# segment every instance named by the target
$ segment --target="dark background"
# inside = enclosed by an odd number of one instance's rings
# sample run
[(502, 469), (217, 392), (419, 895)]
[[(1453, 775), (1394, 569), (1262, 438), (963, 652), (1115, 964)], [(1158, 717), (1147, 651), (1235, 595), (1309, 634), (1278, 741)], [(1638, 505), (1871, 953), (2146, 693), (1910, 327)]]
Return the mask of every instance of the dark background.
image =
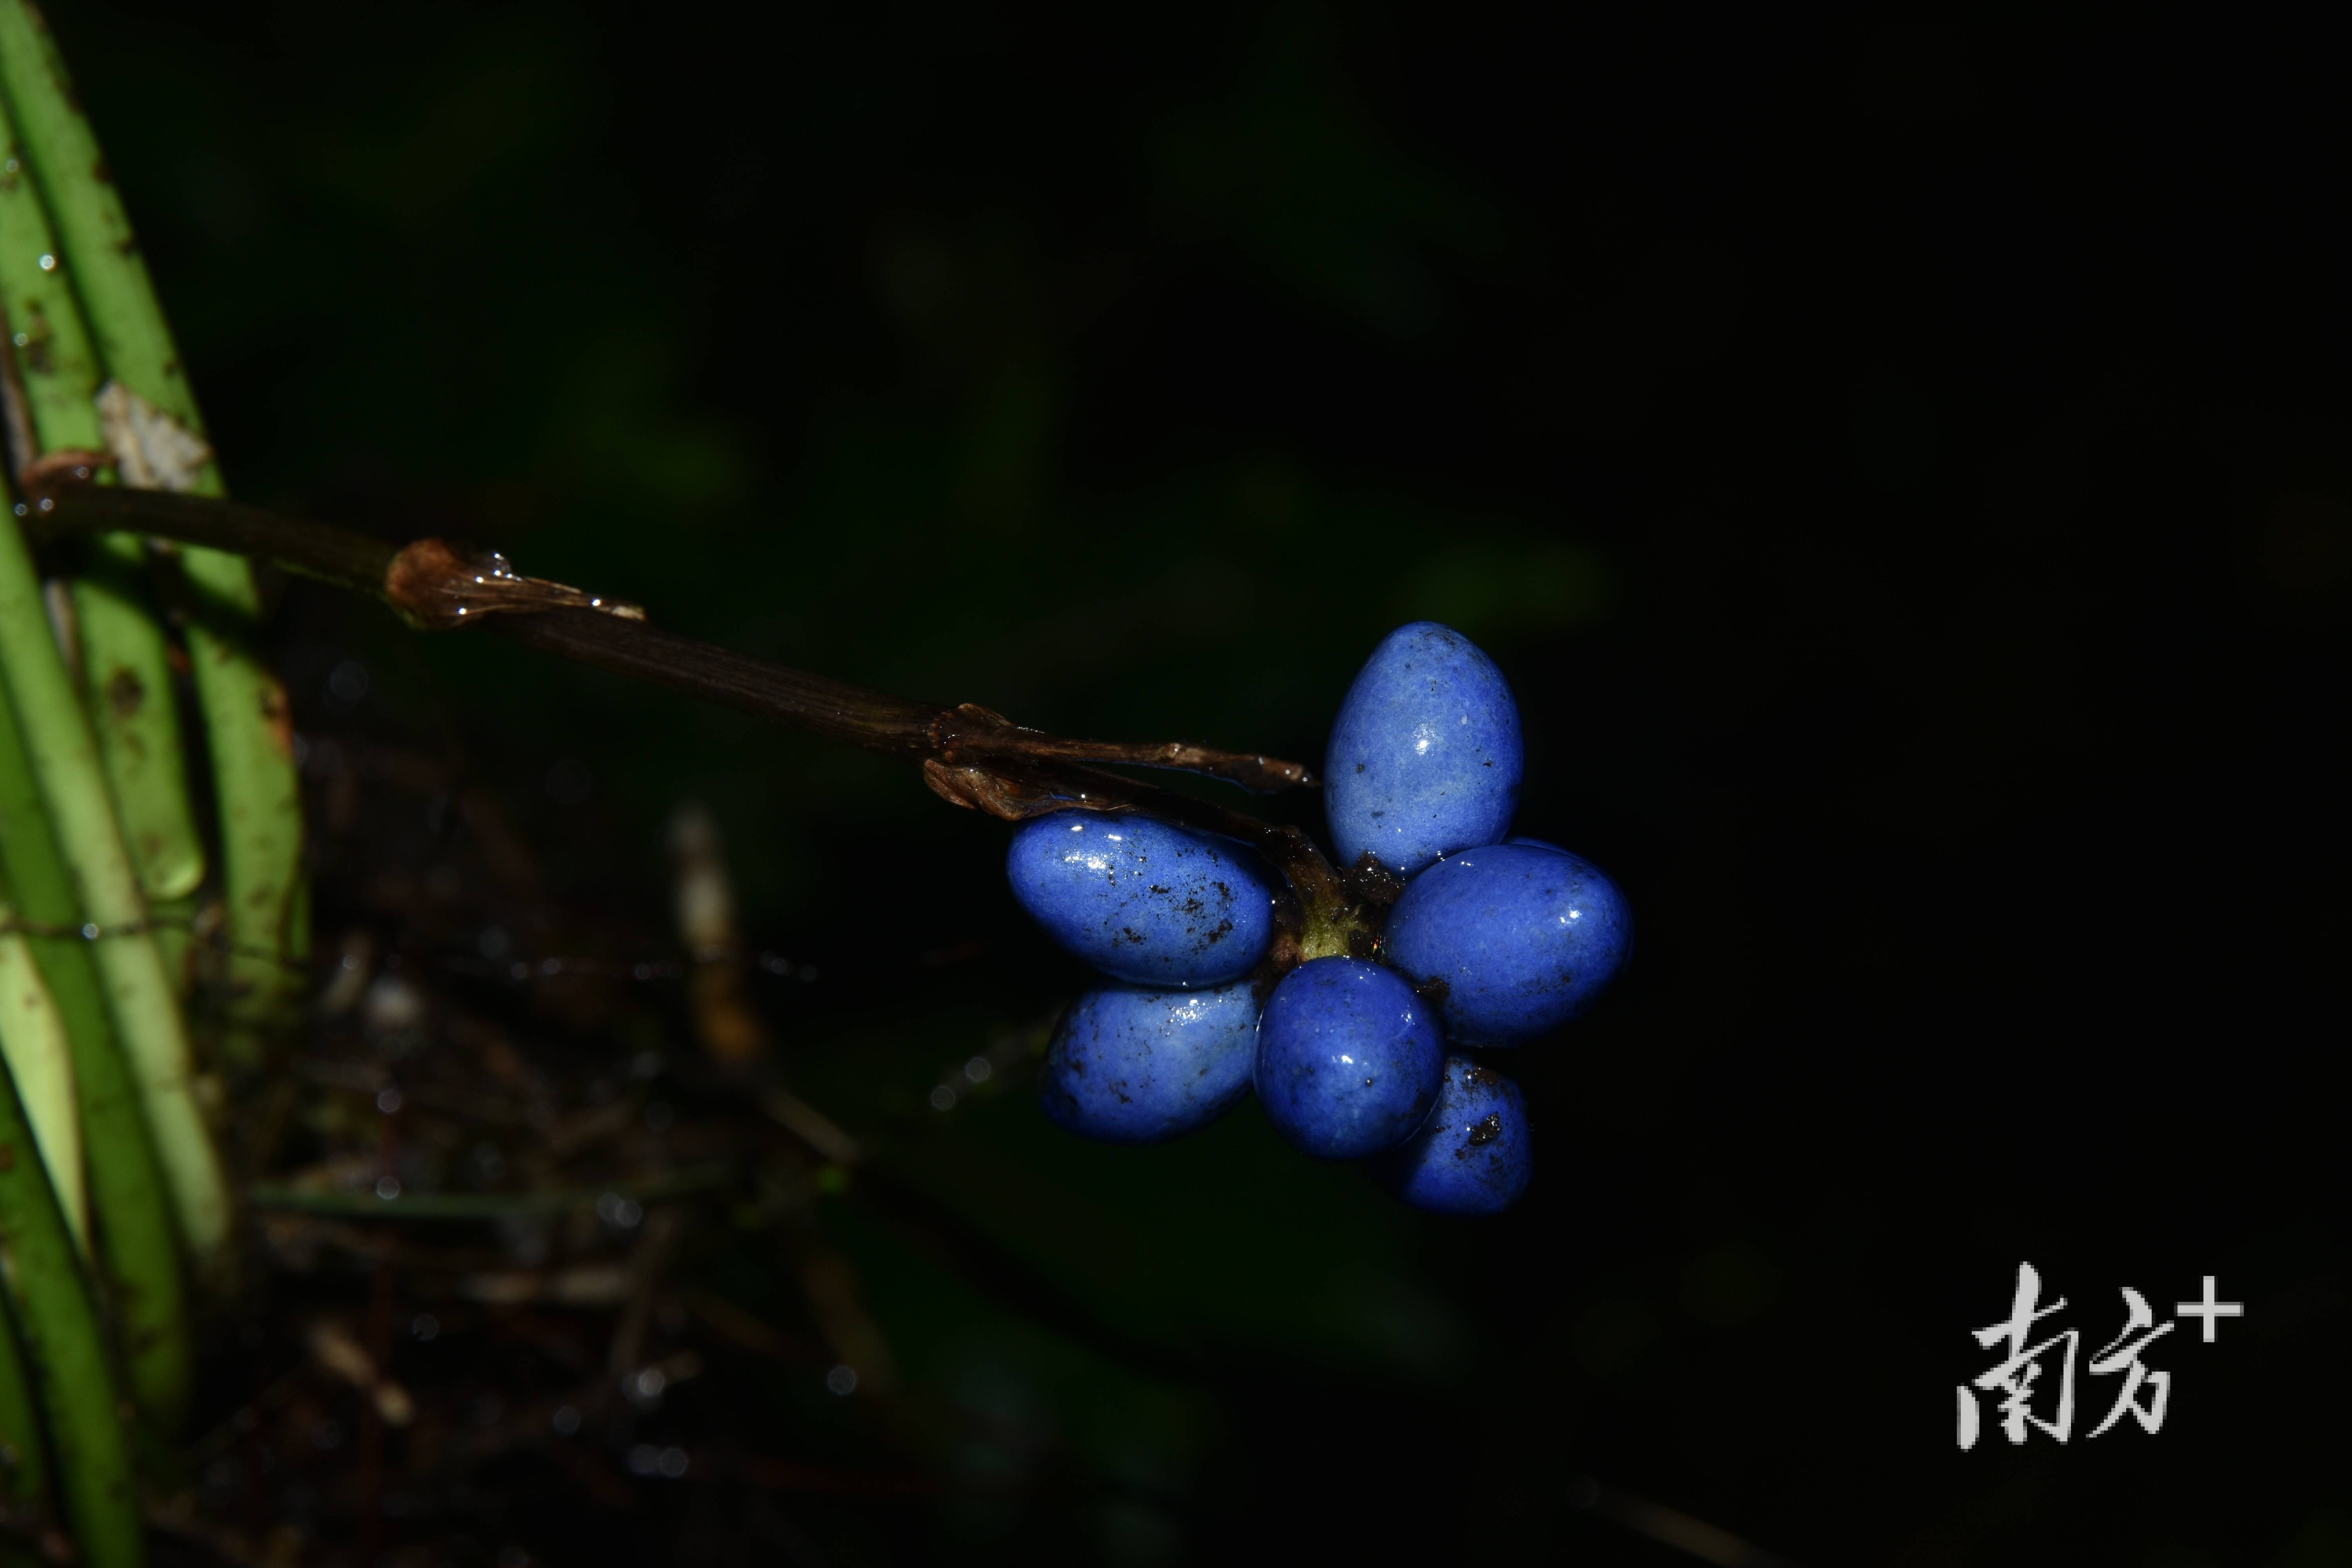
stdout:
[[(1191, 738), (1315, 761), (1351, 669), (1393, 624), (1443, 618), (1489, 649), (1520, 693), (1530, 752), (1523, 825), (1609, 867), (1643, 922), (1639, 963), (1600, 1013), (1517, 1059), (1541, 1140), (1537, 1187), (1499, 1222), (1438, 1222), (1282, 1149), (1254, 1110), (1162, 1150), (1093, 1148), (1053, 1131), (1023, 1090), (929, 1110), (940, 1077), (1087, 984), (1020, 917), (1000, 873), (1004, 828), (940, 804), (909, 770), (463, 636), (421, 645), (376, 611), (297, 585), (276, 626), (308, 737), (361, 727), (462, 753), (545, 855), (554, 899), (629, 912), (667, 953), (662, 821), (687, 796), (719, 812), (756, 941), (822, 975), (761, 993), (796, 1082), (1015, 1268), (959, 1268), (846, 1196), (824, 1210), (912, 1388), (971, 1422), (913, 1435), (789, 1380), (731, 1385), (775, 1452), (915, 1464), (928, 1495), (790, 1498), (792, 1551), (823, 1562), (1376, 1560), (1689, 1562), (1593, 1499), (1649, 1498), (1799, 1563), (2314, 1564), (2352, 1563), (2342, 1115), (2323, 1075), (2343, 1046), (2342, 684), (2352, 538), (2341, 52), (2242, 16), (1979, 9), (1868, 25), (1651, 5), (1546, 18), (1381, 7), (840, 8), (79, 5), (53, 6), (240, 496), (399, 535), (454, 532), (507, 548), (523, 569), (642, 600), (662, 624), (827, 674), (1108, 739)], [(1953, 1445), (1953, 1386), (1991, 1364), (1968, 1333), (2003, 1316), (2019, 1260), (2036, 1264), (2093, 1351), (2117, 1331), (2126, 1285), (2168, 1313), (2210, 1272), (2248, 1313), (2207, 1347), (2187, 1323), (2147, 1356), (2176, 1378), (2165, 1428), (2085, 1440), (2114, 1380), (2084, 1378), (2074, 1443)], [(554, 1562), (657, 1559), (671, 1531), (730, 1539), (724, 1500), (650, 1480), (633, 1535), (583, 1534), (522, 1470), (482, 1528)]]

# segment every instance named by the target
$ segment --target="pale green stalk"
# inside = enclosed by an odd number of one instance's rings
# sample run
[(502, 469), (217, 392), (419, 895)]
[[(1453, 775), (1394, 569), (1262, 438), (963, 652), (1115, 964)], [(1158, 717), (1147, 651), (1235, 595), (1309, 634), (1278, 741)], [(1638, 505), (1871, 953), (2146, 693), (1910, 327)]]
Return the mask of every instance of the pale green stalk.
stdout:
[(131, 1473), (127, 1426), (100, 1323), (64, 1221), (38, 1160), (24, 1155), (31, 1137), (12, 1080), (0, 1069), (0, 1274), (25, 1343), (24, 1369), (28, 1372), (57, 1458), (56, 1473), (81, 1562), (94, 1568), (134, 1568), (144, 1561), (143, 1528)]
[(180, 1252), (163, 1175), (158, 1164), (129, 1063), (118, 1041), (90, 943), (79, 934), (86, 920), (47, 816), (5, 685), (0, 680), (0, 886), (32, 927), (26, 937), (66, 1026), (75, 1059), (104, 1295), (133, 1396), (157, 1432), (170, 1436), (181, 1430), (191, 1394), (193, 1352)]
[(226, 1239), (231, 1214), (220, 1160), (194, 1095), (188, 1037), (160, 950), (145, 926), (146, 908), (106, 794), (94, 740), (48, 626), (32, 556), (14, 519), (0, 519), (0, 663), (42, 803), (77, 890), (85, 918), (104, 934), (93, 946), (111, 1016), (129, 1057), (148, 1128), (164, 1172), (184, 1239), (200, 1261), (214, 1259)]
[[(134, 535), (116, 534), (89, 541), (85, 567), (73, 581), (79, 640), (89, 705), (113, 798), (145, 892), (156, 905), (190, 899), (204, 878), (205, 854), (187, 785), (178, 714), (163, 627), (148, 602), (144, 544)], [(10, 333), (26, 418), (37, 454), (102, 451), (106, 443), (96, 404), (100, 374), (87, 327), (57, 257), (55, 236), (17, 142), (12, 121), (0, 102), (0, 321)]]
[(64, 1024), (24, 937), (16, 928), (16, 913), (0, 884), (0, 1056), (16, 1082), (42, 1160), (68, 1222), (78, 1251), (89, 1256), (89, 1195), (84, 1173), (82, 1136), (71, 1052)]
[[(259, 1027), (289, 1010), (299, 989), (285, 961), (307, 957), (308, 933), (302, 916), (301, 805), (284, 689), (253, 644), (259, 606), (249, 566), (240, 555), (192, 548), (183, 557), (185, 574), (205, 608), (188, 626), (187, 638), (216, 783), (232, 1017)], [(26, 0), (0, 0), (0, 89), (7, 92), (18, 134), (57, 231), (59, 261), (83, 307), (103, 374), (170, 423), (160, 434), (164, 447), (203, 437), (201, 416), (120, 198), (46, 25)], [(184, 487), (215, 496), (224, 492), (217, 467), (207, 458), (186, 475)]]

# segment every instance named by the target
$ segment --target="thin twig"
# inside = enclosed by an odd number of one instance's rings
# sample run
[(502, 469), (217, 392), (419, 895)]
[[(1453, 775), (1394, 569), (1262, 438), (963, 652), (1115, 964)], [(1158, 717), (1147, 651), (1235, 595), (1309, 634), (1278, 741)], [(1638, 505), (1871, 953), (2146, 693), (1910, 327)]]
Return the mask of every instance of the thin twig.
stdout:
[(1108, 762), (1203, 773), (1265, 793), (1316, 782), (1304, 765), (1255, 753), (1234, 753), (1181, 742), (1138, 744), (1073, 740), (1026, 729), (975, 704), (952, 708), (900, 699), (736, 654), (655, 628), (635, 605), (514, 573), (503, 557), (427, 538), (402, 548), (353, 531), (207, 497), (101, 487), (64, 477), (34, 502), (28, 521), (37, 531), (136, 531), (269, 560), (286, 569), (380, 599), (416, 626), (446, 630), (484, 622), (549, 651), (676, 687), (750, 712), (818, 730), (863, 747), (954, 763)]
[(1719, 1527), (1655, 1501), (1605, 1486), (1590, 1476), (1580, 1476), (1570, 1480), (1568, 1495), (1572, 1505), (1607, 1519), (1626, 1529), (1720, 1568), (1792, 1568), (1788, 1561)]
[[(0, 917), (0, 936), (21, 934), (29, 938), (91, 942), (169, 931), (194, 934), (201, 921), (184, 915), (151, 915), (102, 927), (88, 921), (77, 925), (61, 922), (33, 921), (13, 913)], [(308, 974), (310, 964), (256, 946), (235, 942), (223, 931), (202, 936), (201, 946), (207, 951), (242, 955), (280, 965), (290, 973)]]
[(1011, 821), (1068, 809), (1143, 814), (1248, 843), (1285, 876), (1297, 898), (1280, 910), (1267, 973), (1279, 974), (1307, 957), (1363, 949), (1376, 922), (1366, 915), (1384, 891), (1353, 874), (1342, 879), (1304, 833), (1085, 764), (1107, 762), (1195, 772), (1266, 792), (1316, 782), (1300, 763), (1178, 743), (1134, 744), (1074, 740), (1024, 728), (975, 703), (950, 707), (902, 699), (742, 655), (652, 626), (636, 605), (515, 574), (504, 557), (426, 538), (402, 548), (353, 531), (205, 497), (100, 487), (67, 479), (29, 504), (27, 522), (46, 531), (138, 531), (270, 560), (285, 568), (383, 601), (420, 629), (451, 629), (480, 624), (541, 650), (919, 763), (930, 788), (949, 801)]
[(204, 1549), (235, 1568), (254, 1568), (276, 1559), (265, 1557), (244, 1533), (207, 1520), (182, 1500), (149, 1500), (142, 1511), (143, 1521), (151, 1529)]
[(250, 1206), (262, 1209), (388, 1221), (474, 1221), (562, 1213), (589, 1206), (608, 1194), (646, 1205), (693, 1195), (725, 1186), (734, 1178), (733, 1171), (715, 1166), (692, 1169), (632, 1185), (486, 1194), (460, 1193), (419, 1193), (383, 1200), (371, 1194), (305, 1191), (269, 1184), (248, 1188), (245, 1198)]

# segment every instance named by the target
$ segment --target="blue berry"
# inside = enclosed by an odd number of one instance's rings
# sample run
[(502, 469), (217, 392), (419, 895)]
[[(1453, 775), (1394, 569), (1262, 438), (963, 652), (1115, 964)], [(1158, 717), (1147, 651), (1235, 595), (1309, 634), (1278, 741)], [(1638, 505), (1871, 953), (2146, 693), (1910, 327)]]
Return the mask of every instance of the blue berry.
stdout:
[(1368, 850), (1391, 870), (1410, 878), (1444, 854), (1498, 842), (1507, 831), (1517, 803), (1523, 770), (1523, 749), (1517, 705), (1498, 668), (1464, 636), (1436, 623), (1420, 621), (1392, 631), (1377, 647), (1343, 700), (1327, 751), (1325, 785), (1328, 819), (1340, 864), (1350, 867)]
[(1061, 945), (1115, 978), (1140, 984), (1181, 988), (1216, 985), (1248, 973), (1268, 949), (1273, 929), (1274, 889), (1239, 848), (1144, 817), (1064, 812), (1032, 820), (1016, 832), (1008, 855), (1008, 872), (1014, 896)]
[(1468, 850), (1437, 863), (1410, 884), (1391, 916), (1385, 935), (1387, 961), (1417, 983), (1442, 981), (1448, 989), (1439, 1006), (1448, 1038), (1459, 1045), (1507, 1046), (1521, 1044), (1580, 1014), (1621, 970), (1632, 948), (1631, 914), (1620, 892), (1601, 871), (1573, 854), (1524, 843)]
[(1444, 1058), (1443, 1043), (1430, 1010), (1402, 980), (1380, 965), (1343, 957), (1327, 957), (1304, 963), (1283, 979), (1268, 1000), (1259, 1027), (1254, 1081), (1268, 1118), (1286, 1141), (1308, 1154), (1333, 1159), (1365, 1156), (1397, 1146), (1422, 1123), (1436, 1099)]
[(1047, 1117), (1067, 1131), (1106, 1142), (1138, 1144), (1170, 1139), (1205, 1124), (1225, 1112), (1249, 1089), (1259, 1006), (1246, 982), (1207, 990), (1160, 991), (1123, 986), (1101, 988), (1082, 997), (1066, 1011), (1049, 1045), (1041, 1077), (1040, 1096)]
[(1489, 1214), (1507, 1208), (1525, 1191), (1531, 1175), (1531, 1141), (1524, 1100), (1518, 1087), (1502, 1074), (1457, 1055), (1446, 1058), (1438, 1101), (1421, 1131), (1401, 1147), (1378, 1158), (1373, 1168), (1381, 1178), (1402, 1201), (1423, 1209), (1448, 1214)]

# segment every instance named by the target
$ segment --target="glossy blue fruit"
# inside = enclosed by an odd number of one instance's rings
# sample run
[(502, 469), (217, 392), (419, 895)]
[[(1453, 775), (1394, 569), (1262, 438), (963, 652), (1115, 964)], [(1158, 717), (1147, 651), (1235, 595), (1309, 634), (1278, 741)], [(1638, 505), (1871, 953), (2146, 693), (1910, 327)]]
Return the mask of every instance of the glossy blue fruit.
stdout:
[(1274, 889), (1242, 848), (1149, 819), (1065, 812), (1034, 819), (1016, 832), (1008, 855), (1008, 874), (1015, 897), (1060, 944), (1113, 977), (1144, 985), (1191, 988), (1221, 984), (1247, 973), (1265, 953), (1272, 936)]
[(1333, 1159), (1368, 1156), (1396, 1146), (1418, 1129), (1436, 1100), (1444, 1055), (1440, 1032), (1427, 1006), (1398, 975), (1377, 964), (1341, 956), (1307, 962), (1284, 978), (1269, 998), (1260, 1021), (1254, 1077), (1265, 1114), (1286, 1141), (1308, 1154)]
[(1382, 640), (1356, 679), (1340, 707), (1328, 748), (1324, 780), (1328, 826), (1343, 868), (1369, 850), (1391, 870), (1411, 877), (1445, 853), (1499, 842), (1507, 834), (1517, 803), (1524, 764), (1517, 708), (1499, 668), (1465, 637), (1434, 622), (1402, 626)]
[(1633, 935), (1630, 913), (1620, 891), (1599, 869), (1573, 854), (1532, 844), (1508, 844), (1462, 852), (1435, 864), (1409, 885), (1391, 914), (1385, 934), (1387, 961), (1417, 983), (1442, 981), (1449, 989), (1438, 1005), (1448, 1038), (1457, 1045), (1507, 1046), (1523, 1043), (1580, 1014), (1619, 973), (1630, 953)]
[(1069, 1131), (1106, 1142), (1139, 1144), (1172, 1138), (1217, 1119), (1249, 1090), (1259, 1006), (1248, 983), (1237, 983), (1212, 989), (1183, 991), (1120, 986), (1101, 988), (1082, 997), (1066, 1011), (1049, 1045), (1041, 1076), (1040, 1097), (1047, 1117)]
[(1437, 1103), (1421, 1130), (1402, 1147), (1378, 1157), (1373, 1167), (1384, 1184), (1402, 1200), (1423, 1209), (1449, 1214), (1490, 1214), (1507, 1208), (1528, 1187), (1532, 1169), (1530, 1135), (1524, 1100), (1518, 1087), (1500, 1073), (1457, 1055), (1446, 1058)]

